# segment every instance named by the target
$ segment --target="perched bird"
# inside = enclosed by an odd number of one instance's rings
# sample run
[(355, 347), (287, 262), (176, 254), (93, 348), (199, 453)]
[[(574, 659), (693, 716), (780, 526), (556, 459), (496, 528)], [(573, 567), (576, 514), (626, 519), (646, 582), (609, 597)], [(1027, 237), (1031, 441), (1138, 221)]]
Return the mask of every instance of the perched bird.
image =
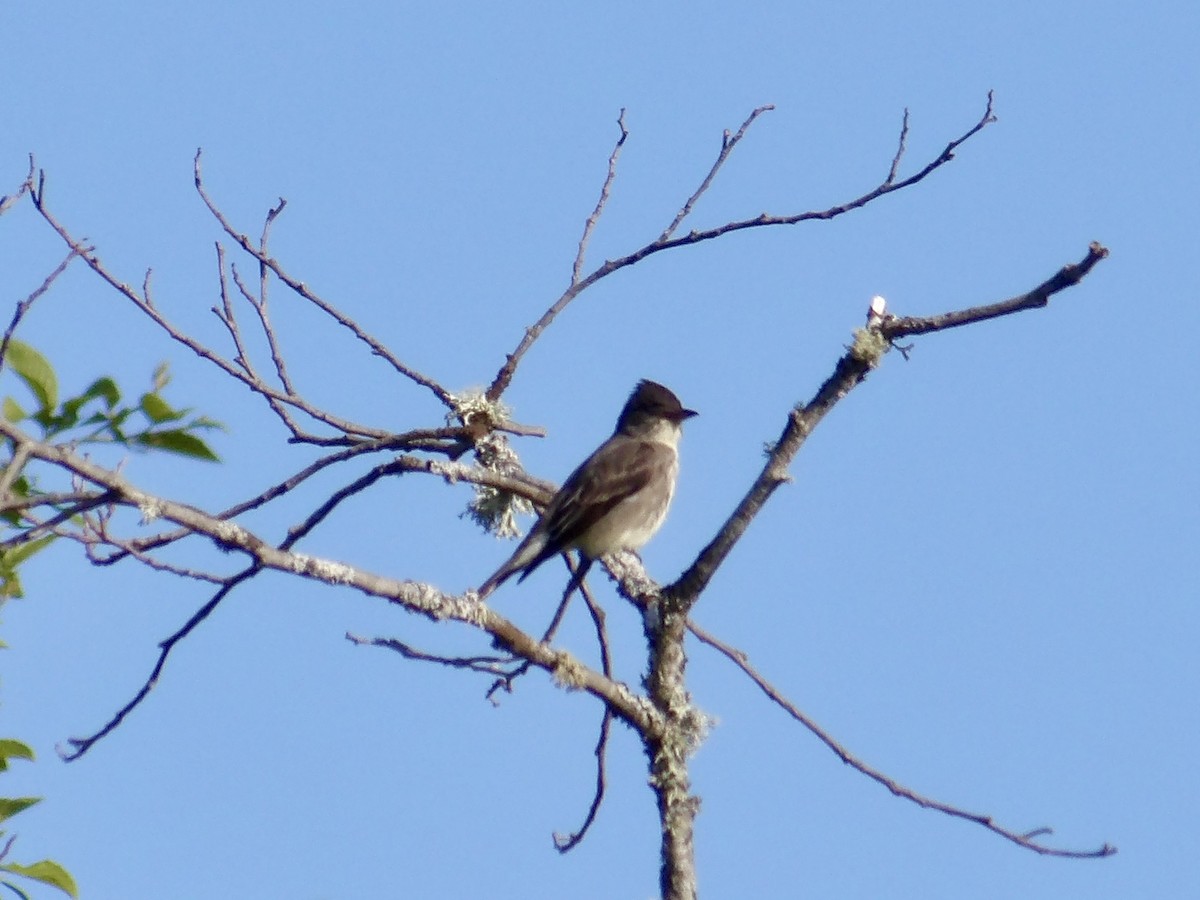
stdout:
[(579, 584), (595, 559), (620, 550), (636, 550), (643, 546), (662, 525), (673, 496), (678, 470), (678, 447), (682, 422), (698, 414), (683, 407), (674, 393), (656, 382), (640, 380), (620, 413), (614, 433), (571, 474), (548, 504), (542, 516), (509, 559), (479, 589), (480, 596), (485, 596), (518, 571), (521, 581), (546, 560), (572, 549), (580, 551), (582, 564), (572, 580), (570, 590)]

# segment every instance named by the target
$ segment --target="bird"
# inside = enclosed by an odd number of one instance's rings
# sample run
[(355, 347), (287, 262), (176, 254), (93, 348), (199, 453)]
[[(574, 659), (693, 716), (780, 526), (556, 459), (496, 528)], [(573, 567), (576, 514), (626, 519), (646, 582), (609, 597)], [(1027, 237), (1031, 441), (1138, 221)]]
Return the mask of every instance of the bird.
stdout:
[(580, 584), (594, 560), (619, 550), (638, 550), (661, 528), (674, 494), (678, 471), (678, 449), (682, 423), (699, 413), (683, 407), (675, 393), (658, 383), (645, 379), (638, 382), (621, 411), (613, 434), (573, 471), (547, 505), (542, 516), (509, 559), (477, 591), (483, 598), (519, 571), (519, 583), (549, 558), (578, 549), (582, 562), (566, 589), (568, 594)]

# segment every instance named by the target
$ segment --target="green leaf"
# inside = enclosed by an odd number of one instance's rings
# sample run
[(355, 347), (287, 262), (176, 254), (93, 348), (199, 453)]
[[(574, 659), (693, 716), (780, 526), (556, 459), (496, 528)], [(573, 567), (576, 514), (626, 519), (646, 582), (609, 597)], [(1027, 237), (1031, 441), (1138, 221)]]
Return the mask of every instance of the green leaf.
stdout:
[(27, 866), (14, 863), (0, 865), (0, 869), (32, 879), (59, 889), (73, 898), (79, 898), (78, 889), (72, 876), (59, 864), (50, 860), (44, 860)]
[(0, 821), (6, 820), (29, 808), (39, 802), (42, 798), (0, 798)]
[(59, 536), (54, 534), (49, 534), (37, 539), (23, 543), (5, 551), (0, 552), (0, 565), (13, 569), (47, 546)]
[(133, 410), (128, 409), (123, 409), (114, 414), (107, 423), (106, 429), (115, 442), (124, 445), (130, 441), (120, 428)]
[(220, 462), (219, 457), (200, 439), (182, 429), (174, 429), (159, 431), (147, 432), (134, 436), (134, 442), (147, 448), (167, 451), (194, 458), (215, 462)]
[(84, 397), (104, 399), (106, 406), (111, 410), (120, 400), (120, 391), (114, 380), (109, 377), (105, 376), (93, 382), (84, 393)]
[[(12, 481), (10, 488), (10, 494), (17, 497), (24, 498), (28, 497), (30, 492), (30, 484), (28, 478), (24, 475), (20, 475)], [(0, 519), (9, 523), (15, 527), (20, 527), (23, 515), (19, 509), (11, 508), (0, 513)], [(7, 459), (0, 459), (0, 470), (7, 469), (12, 463), (12, 458)]]
[(192, 429), (202, 429), (227, 431), (225, 424), (217, 420), (212, 419), (206, 416), (198, 416), (189, 423), (188, 427)]
[(11, 739), (0, 739), (0, 772), (8, 769), (8, 760), (17, 758), (31, 760), (35, 759), (33, 750), (22, 742)]
[(24, 594), (19, 575), (16, 570), (0, 563), (0, 600), (11, 598), (22, 598)]
[(175, 410), (159, 395), (155, 393), (142, 394), (139, 404), (141, 409), (150, 421), (157, 424), (180, 419), (185, 414)]
[(56, 407), (58, 402), (58, 389), (56, 376), (50, 363), (39, 353), (24, 342), (14, 339), (9, 342), (5, 359), (15, 372), (29, 387), (38, 399), (41, 412), (48, 413)]
[[(78, 422), (80, 410), (92, 400), (103, 399), (108, 410), (112, 409), (119, 397), (119, 393), (114, 382), (108, 378), (101, 378), (94, 382), (81, 394), (63, 402), (61, 411), (56, 418), (55, 424), (59, 431), (74, 427)], [(96, 412), (91, 418), (101, 414)]]
[(18, 422), (26, 418), (28, 414), (12, 397), (4, 397), (2, 412), (4, 419), (10, 422)]
[(35, 758), (34, 751), (27, 745), (20, 741), (13, 739), (0, 739), (0, 757), (7, 759), (14, 758), (21, 758), (31, 760)]

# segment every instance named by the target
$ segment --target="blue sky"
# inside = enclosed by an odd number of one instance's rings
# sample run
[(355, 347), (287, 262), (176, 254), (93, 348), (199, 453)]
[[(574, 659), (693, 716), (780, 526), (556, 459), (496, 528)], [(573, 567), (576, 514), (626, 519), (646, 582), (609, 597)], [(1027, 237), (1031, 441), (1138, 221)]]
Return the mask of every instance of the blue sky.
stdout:
[[(207, 186), (232, 219), (253, 234), (278, 196), (289, 199), (272, 246), (286, 266), (415, 365), (455, 390), (488, 383), (523, 331), (565, 287), (583, 221), (594, 205), (622, 107), (630, 130), (611, 201), (590, 248), (593, 265), (657, 236), (712, 163), (722, 132), (772, 102), (694, 213), (691, 227), (829, 206), (871, 189), (887, 172), (904, 108), (912, 114), (906, 173), (916, 170), (980, 117), (991, 88), (999, 119), (924, 184), (833, 222), (746, 233), (656, 256), (583, 294), (527, 357), (506, 396), (520, 420), (545, 425), (550, 436), (517, 446), (531, 472), (558, 481), (603, 437), (637, 378), (660, 379), (703, 415), (688, 425), (676, 508), (644, 556), (651, 575), (669, 581), (696, 555), (747, 487), (792, 403), (812, 396), (877, 292), (899, 313), (927, 314), (1022, 293), (1101, 240), (1113, 255), (1045, 310), (919, 340), (908, 363), (895, 353), (824, 422), (695, 611), (699, 623), (748, 652), (762, 672), (857, 755), (914, 789), (1020, 829), (1051, 825), (1060, 846), (1118, 845), (1117, 857), (1091, 862), (1039, 858), (973, 826), (904, 803), (843, 765), (706, 647), (690, 649), (693, 700), (720, 722), (694, 760), (703, 897), (1120, 898), (1190, 896), (1197, 888), (1197, 537), (1195, 308), (1197, 9), (1188, 3), (916, 4), (533, 4), (309, 6), (217, 0), (206, 5), (43, 3), (0, 12), (0, 193), (21, 183), (31, 150), (48, 173), (48, 203), (128, 281), (154, 266), (158, 304), (183, 326), (219, 344), (213, 242), (220, 236), (192, 190), (192, 155), (203, 146)], [(381, 603), (272, 576), (236, 594), (180, 648), (148, 703), (79, 763), (59, 763), (54, 744), (97, 727), (142, 683), (160, 641), (205, 600), (204, 589), (133, 569), (93, 570), (66, 546), (29, 565), (26, 600), (5, 607), (2, 731), (34, 743), (41, 760), (7, 775), (8, 791), (48, 797), (18, 820), (17, 858), (59, 857), (91, 898), (651, 897), (657, 888), (657, 824), (640, 749), (623, 728), (613, 735), (607, 801), (587, 842), (560, 859), (549, 835), (577, 827), (590, 799), (596, 704), (533, 675), (496, 709), (482, 699), (487, 682), (347, 643), (344, 631), (397, 636), (433, 650), (480, 649), (465, 633), (412, 620)], [(173, 366), (172, 397), (227, 422), (220, 467), (135, 456), (124, 470), (139, 485), (214, 509), (306, 464), (253, 399), (157, 335), (137, 313), (76, 268), (32, 311), (20, 335), (52, 357), (68, 387), (107, 372), (140, 391), (159, 360)], [(511, 550), (459, 517), (468, 491), (414, 478), (390, 482), (349, 504), (302, 549), (456, 591), (478, 584)], [(440, 422), (440, 408), (280, 291), (274, 311), (296, 378), (318, 401), (395, 431)], [(61, 258), (63, 249), (27, 206), (0, 218), (0, 265), (8, 304), (24, 297)], [(494, 596), (496, 608), (532, 629), (549, 615), (562, 574), (550, 567)], [(622, 676), (637, 683), (642, 649), (637, 620), (599, 579)], [(248, 523), (279, 537), (304, 505)], [(586, 653), (588, 621), (576, 611), (563, 642)], [(354, 475), (315, 484), (310, 504)]]

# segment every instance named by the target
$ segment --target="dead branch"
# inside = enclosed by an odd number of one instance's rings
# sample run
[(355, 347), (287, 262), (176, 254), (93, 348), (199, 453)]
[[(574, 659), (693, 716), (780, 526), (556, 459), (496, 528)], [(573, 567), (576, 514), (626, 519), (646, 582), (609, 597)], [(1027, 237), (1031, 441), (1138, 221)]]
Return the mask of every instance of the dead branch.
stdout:
[(1066, 265), (1048, 279), (1031, 290), (1003, 301), (927, 317), (903, 317), (886, 319), (881, 326), (882, 333), (892, 341), (908, 336), (924, 334), (967, 325), (1031, 309), (1042, 308), (1048, 305), (1051, 296), (1079, 283), (1097, 263), (1109, 255), (1109, 251), (1099, 243), (1092, 242), (1080, 263)]
[[(275, 546), (238, 524), (212, 516), (199, 509), (140, 490), (122, 476), (88, 460), (68, 448), (36, 441), (11, 423), (0, 418), (0, 435), (12, 442), (15, 452), (23, 446), (30, 459), (42, 460), (106, 491), (116, 504), (139, 510), (145, 519), (160, 518), (208, 539), (219, 548), (244, 553), (250, 560), (246, 569), (234, 577), (188, 622), (177, 641), (205, 618), (235, 584), (262, 570), (274, 570), (339, 586), (347, 586), (386, 600), (435, 621), (456, 620), (486, 633), (496, 647), (549, 672), (559, 684), (591, 693), (640, 733), (655, 733), (661, 726), (659, 714), (630, 688), (587, 666), (575, 657), (529, 635), (479, 601), (471, 591), (462, 596), (447, 595), (428, 584), (385, 577), (330, 560), (291, 551)], [(100, 733), (72, 744), (77, 750), (68, 756), (75, 759), (118, 725), (123, 718), (144, 699), (166, 660), (163, 653), (145, 686)]]
[(313, 405), (302, 397), (281, 392), (260, 380), (250, 377), (241, 367), (178, 328), (159, 312), (152, 299), (149, 288), (150, 274), (148, 270), (140, 294), (126, 283), (119, 281), (105, 266), (95, 252), (94, 248), (79, 241), (52, 215), (45, 203), (44, 172), (37, 188), (32, 191), (33, 204), (43, 218), (68, 246), (77, 255), (105, 282), (129, 300), (155, 323), (173, 340), (183, 345), (199, 357), (214, 365), (255, 393), (288, 405), (299, 410), (343, 435), (366, 439), (386, 437), (388, 433), (384, 430), (367, 427), (333, 415)]
[(572, 268), (572, 283), (578, 282), (581, 278), (587, 247), (591, 236), (610, 196), (611, 187), (616, 175), (616, 167), (620, 152), (629, 134), (624, 121), (625, 109), (622, 107), (617, 120), (620, 134), (609, 157), (607, 172), (596, 206), (585, 222), (584, 230), (578, 245), (577, 253)]
[(30, 153), (29, 162), (29, 169), (25, 178), (16, 191), (8, 195), (0, 196), (0, 216), (5, 213), (17, 203), (27, 194), (31, 192), (34, 186), (34, 177), (36, 170), (35, 158)]
[(352, 643), (359, 646), (374, 646), (393, 650), (407, 659), (433, 663), (453, 668), (461, 668), (493, 675), (504, 675), (503, 667), (511, 663), (511, 658), (496, 656), (453, 657), (428, 653), (417, 649), (406, 643), (394, 638), (368, 638), (348, 632), (344, 636)]
[(700, 187), (686, 203), (676, 221), (659, 238), (624, 256), (607, 261), (583, 278), (574, 277), (566, 290), (524, 334), (516, 349), (509, 354), (485, 393), (489, 400), (497, 400), (507, 388), (523, 356), (559, 314), (581, 293), (600, 279), (662, 251), (706, 242), (736, 231), (752, 228), (797, 224), (806, 221), (829, 220), (863, 207), (884, 196), (915, 185), (952, 160), (957, 149), (988, 125), (996, 121), (993, 111), (993, 95), (989, 90), (985, 112), (972, 127), (948, 144), (939, 155), (911, 177), (896, 181), (896, 170), (904, 151), (908, 125), (906, 116), (902, 129), (900, 145), (888, 175), (879, 185), (850, 201), (824, 209), (784, 215), (761, 214), (751, 218), (733, 221), (712, 229), (696, 230), (676, 238), (668, 237), (691, 210), (691, 206), (708, 188), (716, 172), (724, 163), (729, 153), (759, 115), (771, 107), (762, 107), (751, 113), (735, 137), (725, 139), (718, 160)]
[(954, 327), (1046, 305), (1049, 296), (1078, 283), (1109, 251), (1093, 242), (1081, 263), (1067, 266), (1030, 291), (999, 303), (973, 307), (928, 318), (878, 318), (860, 332), (855, 342), (837, 362), (833, 372), (809, 402), (793, 408), (759, 475), (739, 504), (714, 537), (677, 581), (664, 590), (664, 598), (686, 609), (693, 605), (716, 571), (766, 502), (778, 487), (789, 480), (788, 467), (808, 437), (828, 412), (870, 373), (894, 339)]
[(976, 823), (1024, 848), (1043, 855), (1073, 858), (1097, 858), (1116, 854), (1116, 848), (1106, 843), (1094, 850), (1073, 850), (1050, 847), (1035, 841), (1036, 837), (1053, 833), (1051, 828), (1043, 827), (1023, 834), (997, 825), (990, 816), (973, 813), (927, 797), (909, 789), (855, 757), (752, 667), (746, 653), (719, 640), (690, 619), (687, 629), (703, 643), (715, 649), (732, 662), (768, 697), (828, 747), (842, 762), (886, 788), (896, 796), (910, 801), (922, 807)]
[(709, 188), (713, 180), (735, 147), (744, 137), (748, 129), (761, 114), (775, 109), (774, 105), (768, 104), (754, 109), (742, 124), (736, 133), (731, 136), (728, 130), (723, 133), (721, 149), (710, 170), (694, 193), (687, 200), (672, 221), (658, 238), (658, 242), (664, 242), (670, 239), (679, 226), (691, 212), (695, 204)]
[(373, 354), (386, 361), (399, 374), (428, 389), (448, 408), (453, 409), (451, 393), (428, 377), (403, 363), (381, 342), (330, 303), (312, 291), (303, 283), (284, 270), (280, 263), (266, 253), (266, 240), (271, 224), (283, 209), (283, 201), (268, 214), (260, 246), (255, 246), (249, 236), (236, 230), (208, 194), (203, 182), (201, 170), (201, 150), (197, 150), (194, 160), (194, 183), (197, 191), (205, 205), (229, 237), (235, 241), (241, 248), (282, 281), (292, 291), (318, 308), (368, 346)]
[(41, 284), (24, 299), (17, 304), (13, 317), (0, 342), (0, 370), (6, 362), (8, 347), (19, 324), (37, 299), (44, 295), (76, 256), (76, 252), (72, 249), (58, 266), (45, 278)]
[[(592, 800), (583, 822), (577, 830), (568, 835), (554, 833), (553, 838), (556, 849), (565, 854), (577, 846), (583, 840), (596, 818), (606, 792), (606, 757), (613, 715), (611, 710), (604, 706), (598, 737), (594, 750), (596, 761), (596, 782)], [(594, 623), (602, 662), (602, 670), (607, 677), (613, 677), (609, 642), (606, 627), (606, 615), (595, 599), (586, 583), (580, 580), (580, 589)], [(577, 561), (569, 560), (573, 576), (577, 573)]]
[(183, 626), (159, 644), (159, 654), (149, 676), (130, 700), (118, 710), (116, 714), (97, 731), (86, 737), (68, 739), (69, 751), (62, 747), (57, 748), (60, 757), (69, 762), (79, 758), (98, 742), (117, 728), (132, 711), (140, 705), (154, 687), (175, 645), (212, 614), (219, 604), (235, 587), (257, 574), (261, 567), (254, 562), (241, 572), (227, 579), (216, 593), (199, 609), (193, 614)]

